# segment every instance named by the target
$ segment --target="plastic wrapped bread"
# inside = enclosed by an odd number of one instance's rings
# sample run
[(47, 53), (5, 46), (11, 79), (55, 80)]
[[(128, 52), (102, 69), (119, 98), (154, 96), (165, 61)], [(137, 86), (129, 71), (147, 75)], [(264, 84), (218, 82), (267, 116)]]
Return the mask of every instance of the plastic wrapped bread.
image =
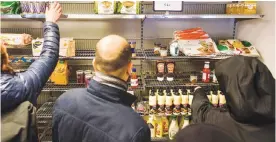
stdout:
[(28, 45), (32, 43), (32, 39), (31, 35), (27, 34), (12, 34), (2, 33), (0, 36), (0, 38), (5, 44), (10, 45), (17, 46), (21, 46)]

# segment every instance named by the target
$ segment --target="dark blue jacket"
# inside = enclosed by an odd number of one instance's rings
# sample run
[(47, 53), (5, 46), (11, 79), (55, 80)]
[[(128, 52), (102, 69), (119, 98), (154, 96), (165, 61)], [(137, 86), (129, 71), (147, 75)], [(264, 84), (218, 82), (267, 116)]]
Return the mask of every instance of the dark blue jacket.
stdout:
[(84, 89), (77, 89), (69, 90), (59, 97), (55, 104), (53, 114), (53, 142), (150, 142), (150, 131), (144, 120), (131, 108), (131, 104), (135, 101), (136, 97), (122, 90), (105, 85), (92, 80), (88, 88)]
[(10, 74), (1, 72), (1, 77), (0, 81), (1, 85), (1, 112), (14, 108), (24, 101), (29, 101), (35, 105), (37, 98), (41, 91), (54, 69), (57, 63), (59, 55), (59, 42), (60, 38), (59, 33), (59, 29), (57, 24), (50, 22), (44, 22), (44, 42), (43, 49), (39, 58), (34, 62), (31, 65), (26, 71), (22, 73)]

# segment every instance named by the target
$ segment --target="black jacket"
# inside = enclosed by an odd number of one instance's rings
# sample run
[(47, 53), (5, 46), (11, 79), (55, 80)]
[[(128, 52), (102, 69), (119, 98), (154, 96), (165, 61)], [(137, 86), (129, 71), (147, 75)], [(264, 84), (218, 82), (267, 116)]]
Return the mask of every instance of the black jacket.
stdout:
[(25, 101), (29, 101), (35, 105), (37, 98), (41, 91), (54, 69), (57, 63), (59, 55), (59, 44), (60, 38), (59, 33), (59, 29), (57, 24), (50, 22), (45, 22), (43, 32), (44, 30), (44, 43), (42, 51), (39, 58), (34, 62), (31, 65), (26, 71), (22, 73), (12, 74), (1, 72), (1, 77), (0, 81), (1, 85), (1, 112), (7, 111), (16, 107), (21, 103)]
[(55, 104), (53, 114), (53, 142), (126, 142), (150, 142), (150, 131), (147, 125), (141, 117), (131, 108), (131, 104), (135, 101), (136, 97), (133, 96), (125, 91), (102, 84), (92, 79), (87, 89), (77, 89), (69, 90), (59, 97)]
[(215, 68), (216, 74), (221, 90), (225, 95), (227, 103), (228, 111), (224, 111), (218, 108), (213, 108), (202, 88), (195, 91), (192, 107), (192, 117), (193, 123), (207, 123), (216, 125), (226, 130), (230, 134), (239, 142), (275, 142), (275, 80), (266, 66), (256, 58), (245, 57), (241, 56), (234, 57), (217, 62)]

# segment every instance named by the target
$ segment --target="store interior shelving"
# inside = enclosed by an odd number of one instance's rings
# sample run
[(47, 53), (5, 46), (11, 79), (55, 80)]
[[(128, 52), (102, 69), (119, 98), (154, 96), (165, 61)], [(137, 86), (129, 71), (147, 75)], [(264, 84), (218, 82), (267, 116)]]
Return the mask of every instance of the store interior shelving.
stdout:
[[(85, 84), (75, 82), (76, 77), (74, 73), (77, 70), (93, 70), (92, 64), (91, 60), (95, 58), (95, 49), (97, 41), (105, 35), (114, 33), (125, 36), (128, 41), (137, 41), (136, 57), (132, 58), (137, 66), (137, 73), (139, 76), (139, 87), (133, 90), (142, 98), (147, 98), (149, 89), (167, 89), (165, 88), (181, 89), (192, 88), (199, 85), (204, 87), (209, 90), (219, 85), (216, 83), (201, 83), (201, 71), (205, 61), (210, 61), (210, 67), (214, 69), (214, 63), (222, 59), (231, 57), (231, 55), (219, 54), (215, 56), (185, 56), (181, 52), (179, 56), (173, 56), (161, 57), (153, 53), (153, 42), (159, 42), (168, 46), (172, 38), (173, 31), (187, 28), (191, 28), (195, 26), (203, 27), (215, 41), (222, 39), (236, 38), (236, 25), (239, 20), (259, 19), (265, 16), (261, 14), (249, 15), (235, 15), (225, 14), (226, 6), (227, 2), (212, 2), (208, 3), (200, 2), (185, 2), (183, 5), (183, 11), (166, 13), (153, 11), (153, 3), (148, 1), (141, 4), (141, 14), (135, 15), (125, 15), (121, 14), (107, 15), (99, 15), (93, 13), (94, 2), (61, 2), (63, 13), (60, 24), (61, 35), (64, 37), (73, 37), (76, 42), (76, 56), (72, 57), (58, 57), (63, 60), (69, 60), (69, 66), (72, 67), (71, 74), (69, 78), (73, 78), (68, 85), (56, 85), (47, 82), (42, 91), (46, 94), (39, 98), (41, 107), (38, 109), (37, 114), (41, 142), (50, 142), (52, 137), (51, 130), (51, 125), (52, 109), (55, 99), (51, 100), (48, 99), (54, 95), (58, 96), (69, 89), (78, 88), (85, 88)], [(45, 17), (45, 14), (31, 14), (1, 15), (1, 19), (4, 23), (0, 30), (4, 33), (26, 33), (30, 34), (35, 38), (43, 36), (42, 22)], [(171, 61), (175, 61), (176, 69), (174, 81), (157, 81), (156, 76), (156, 60)], [(10, 55), (22, 56), (34, 59), (39, 57), (33, 57), (31, 47), (22, 47), (19, 49), (8, 49)], [(24, 70), (31, 64), (27, 63), (16, 63), (12, 66), (16, 69)], [(190, 83), (189, 76), (193, 71), (197, 71), (198, 83)], [(167, 141), (169, 138), (152, 138), (152, 141)], [(22, 21), (23, 25), (15, 24)]]

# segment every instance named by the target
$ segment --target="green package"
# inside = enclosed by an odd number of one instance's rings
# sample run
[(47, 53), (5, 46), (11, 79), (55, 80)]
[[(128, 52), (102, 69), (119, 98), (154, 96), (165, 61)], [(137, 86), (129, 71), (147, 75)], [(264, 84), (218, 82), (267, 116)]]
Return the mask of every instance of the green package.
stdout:
[(138, 1), (118, 1), (117, 4), (117, 13), (120, 14), (139, 14), (140, 12), (140, 2)]
[(97, 14), (114, 14), (116, 10), (116, 2), (114, 0), (110, 0), (108, 1), (95, 1), (94, 6), (94, 13)]
[(18, 1), (11, 1), (9, 2), (1, 2), (1, 7), (0, 5), (1, 13), (2, 14), (20, 14), (20, 2)]

